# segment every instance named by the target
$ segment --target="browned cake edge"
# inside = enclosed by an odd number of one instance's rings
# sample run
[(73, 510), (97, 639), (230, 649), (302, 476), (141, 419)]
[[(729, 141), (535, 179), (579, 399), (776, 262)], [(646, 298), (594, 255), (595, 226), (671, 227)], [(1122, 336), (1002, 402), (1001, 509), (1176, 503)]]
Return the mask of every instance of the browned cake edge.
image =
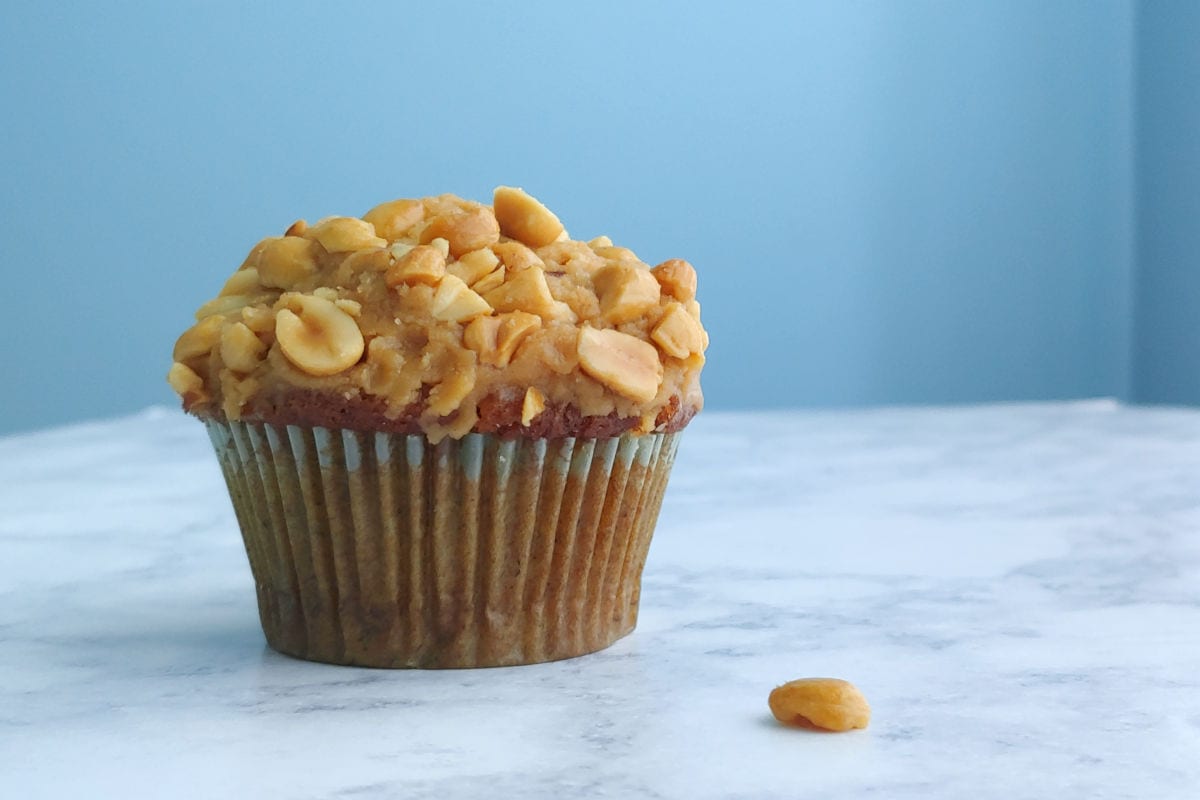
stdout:
[[(261, 397), (243, 411), (241, 421), (271, 424), (415, 435), (424, 433), (421, 421), (425, 407), (424, 399), (409, 405), (398, 414), (389, 414), (385, 403), (377, 398), (360, 396), (351, 398), (309, 390), (292, 390), (274, 397)], [(569, 438), (607, 438), (619, 436), (636, 428), (641, 420), (636, 417), (619, 417), (614, 413), (603, 416), (583, 416), (576, 407), (569, 405), (549, 405), (527, 425), (522, 423), (524, 390), (516, 390), (490, 395), (478, 404), (478, 419), (471, 432), (494, 435), (504, 438), (560, 439)], [(697, 408), (684, 405), (675, 395), (657, 416), (654, 428), (655, 432), (676, 432), (682, 430), (698, 412)], [(226, 420), (219, 408), (207, 404), (188, 407), (185, 403), (185, 410), (202, 419)]]

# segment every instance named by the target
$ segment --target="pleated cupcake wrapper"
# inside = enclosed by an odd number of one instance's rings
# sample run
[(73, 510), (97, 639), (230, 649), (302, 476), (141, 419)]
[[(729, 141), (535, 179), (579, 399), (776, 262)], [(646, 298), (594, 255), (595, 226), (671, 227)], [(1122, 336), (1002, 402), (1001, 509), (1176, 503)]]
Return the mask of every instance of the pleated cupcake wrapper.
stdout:
[(261, 621), (271, 647), (308, 660), (379, 667), (465, 667), (525, 664), (566, 658), (602, 649), (632, 630), (637, 618), (641, 574), (678, 443), (678, 434), (630, 435), (609, 439), (509, 440), (477, 434), (433, 444), (420, 436), (210, 421), (206, 425), (226, 479), (256, 583)]

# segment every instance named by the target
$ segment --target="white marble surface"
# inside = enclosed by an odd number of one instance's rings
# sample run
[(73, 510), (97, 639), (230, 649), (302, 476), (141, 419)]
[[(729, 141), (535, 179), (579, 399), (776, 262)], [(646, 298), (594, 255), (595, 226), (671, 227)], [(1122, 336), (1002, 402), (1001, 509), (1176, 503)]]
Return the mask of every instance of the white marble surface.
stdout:
[[(572, 661), (512, 669), (441, 672), (374, 671), (301, 663), (266, 650), (258, 626), (250, 577), (223, 485), (201, 425), (170, 410), (0, 440), (0, 795), (7, 797), (547, 797), (1200, 798), (1200, 411), (1130, 409), (1101, 402), (954, 409), (701, 416), (686, 434), (647, 567), (639, 629), (608, 651)], [(844, 676), (861, 686), (875, 709), (869, 730), (839, 735), (783, 729), (767, 715), (766, 694), (779, 681), (809, 675)]]

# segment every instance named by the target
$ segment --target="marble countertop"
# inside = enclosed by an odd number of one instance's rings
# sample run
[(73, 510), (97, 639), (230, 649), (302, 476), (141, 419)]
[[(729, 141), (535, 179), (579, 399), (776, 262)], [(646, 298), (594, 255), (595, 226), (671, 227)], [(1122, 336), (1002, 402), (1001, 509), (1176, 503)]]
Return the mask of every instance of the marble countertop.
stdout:
[[(430, 672), (365, 670), (299, 662), (267, 650), (258, 626), (251, 578), (221, 478), (202, 426), (174, 411), (152, 409), (132, 417), (0, 439), (0, 792), (9, 797), (429, 797), (793, 798), (811, 796), (905, 798), (1200, 797), (1200, 410), (1128, 408), (1096, 400), (1084, 403), (808, 413), (703, 414), (686, 432), (646, 569), (639, 628), (608, 651), (565, 662), (506, 669)], [(782, 728), (767, 713), (768, 690), (789, 678), (821, 675), (852, 679), (872, 702), (874, 718), (868, 730), (832, 735)]]

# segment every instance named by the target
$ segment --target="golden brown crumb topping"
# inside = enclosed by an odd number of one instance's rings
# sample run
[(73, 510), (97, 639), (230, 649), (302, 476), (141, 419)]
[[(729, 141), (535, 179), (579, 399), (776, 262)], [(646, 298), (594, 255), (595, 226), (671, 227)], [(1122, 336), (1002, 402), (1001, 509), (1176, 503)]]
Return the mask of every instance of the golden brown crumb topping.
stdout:
[(460, 437), (478, 428), (481, 409), (499, 398), (512, 399), (514, 422), (536, 431), (539, 414), (569, 409), (574, 418), (630, 419), (632, 430), (646, 432), (662, 426), (669, 413), (685, 420), (702, 406), (699, 378), (708, 338), (700, 322), (695, 270), (685, 261), (674, 258), (652, 268), (604, 236), (586, 242), (571, 240), (556, 215), (519, 188), (499, 187), (492, 207), (450, 195), (387, 202), (358, 217), (330, 217), (312, 225), (297, 220), (283, 235), (260, 241), (216, 297), (199, 307), (195, 324), (178, 338), (168, 379), (188, 410), (199, 415), (269, 419), (291, 396), (326, 397), (340, 404), (366, 403), (390, 418), (415, 415), (419, 428), (432, 438)]

